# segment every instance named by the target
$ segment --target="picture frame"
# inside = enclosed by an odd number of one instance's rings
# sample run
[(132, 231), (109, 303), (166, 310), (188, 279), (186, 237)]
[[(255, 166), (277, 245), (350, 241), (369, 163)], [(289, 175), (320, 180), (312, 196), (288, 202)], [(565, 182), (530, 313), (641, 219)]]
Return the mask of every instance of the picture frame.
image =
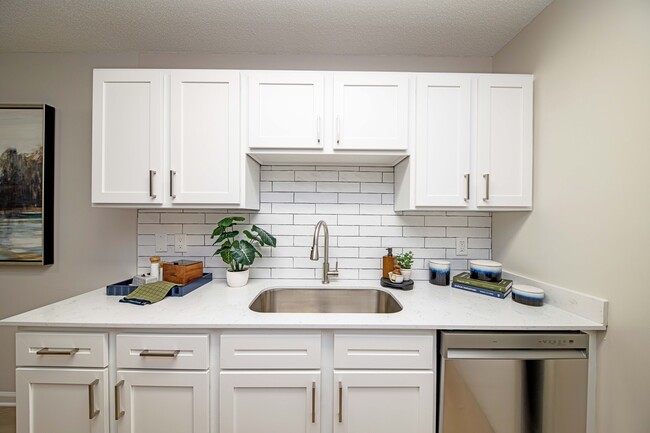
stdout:
[(55, 108), (45, 104), (0, 104), (0, 265), (33, 265), (40, 266), (49, 265), (54, 262), (53, 232), (54, 228), (54, 138)]

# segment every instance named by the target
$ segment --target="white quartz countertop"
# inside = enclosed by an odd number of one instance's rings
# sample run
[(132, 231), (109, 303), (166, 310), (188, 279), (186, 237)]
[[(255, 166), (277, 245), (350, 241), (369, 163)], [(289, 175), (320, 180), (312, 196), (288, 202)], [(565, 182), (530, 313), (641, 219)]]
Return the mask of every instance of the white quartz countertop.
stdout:
[(224, 281), (216, 280), (183, 297), (169, 297), (154, 305), (140, 306), (119, 302), (120, 296), (105, 296), (105, 287), (2, 320), (0, 325), (26, 327), (123, 328), (282, 328), (419, 329), (528, 330), (604, 330), (604, 325), (548, 304), (541, 307), (532, 307), (513, 302), (511, 298), (499, 299), (451, 288), (432, 285), (425, 281), (417, 281), (412, 291), (381, 288), (377, 281), (332, 281), (329, 288), (378, 288), (392, 293), (404, 308), (401, 312), (389, 314), (344, 314), (258, 313), (249, 310), (249, 305), (259, 292), (270, 287), (328, 287), (315, 280), (251, 280), (247, 286), (240, 288), (228, 288)]

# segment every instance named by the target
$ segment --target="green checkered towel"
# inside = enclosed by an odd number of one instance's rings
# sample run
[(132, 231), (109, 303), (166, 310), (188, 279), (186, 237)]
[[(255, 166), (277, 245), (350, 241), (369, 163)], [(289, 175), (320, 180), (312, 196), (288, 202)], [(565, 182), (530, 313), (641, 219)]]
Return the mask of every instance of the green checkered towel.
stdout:
[(120, 302), (130, 303), (138, 305), (146, 305), (158, 302), (166, 297), (169, 291), (177, 284), (165, 281), (156, 282), (145, 284), (140, 286), (127, 296), (120, 300)]

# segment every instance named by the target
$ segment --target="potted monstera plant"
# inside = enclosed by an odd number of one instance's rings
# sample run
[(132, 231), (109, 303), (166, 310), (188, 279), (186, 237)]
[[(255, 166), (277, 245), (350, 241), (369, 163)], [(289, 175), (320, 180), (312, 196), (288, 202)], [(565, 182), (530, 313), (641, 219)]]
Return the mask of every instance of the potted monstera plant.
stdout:
[(249, 268), (253, 263), (256, 257), (263, 257), (258, 248), (267, 246), (276, 247), (276, 238), (256, 225), (252, 226), (251, 230), (237, 230), (237, 225), (246, 219), (241, 216), (233, 216), (224, 218), (217, 223), (217, 227), (212, 232), (211, 239), (217, 238), (212, 245), (220, 245), (213, 255), (219, 255), (222, 259), (229, 267), (226, 273), (227, 284), (231, 287), (240, 287), (247, 284), (249, 277)]

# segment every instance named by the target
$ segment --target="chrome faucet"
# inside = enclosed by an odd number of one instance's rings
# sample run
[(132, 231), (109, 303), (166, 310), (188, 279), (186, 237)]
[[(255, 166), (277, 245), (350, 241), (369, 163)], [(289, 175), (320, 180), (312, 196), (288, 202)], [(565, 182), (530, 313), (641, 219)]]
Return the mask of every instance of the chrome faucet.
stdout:
[(329, 232), (327, 223), (322, 220), (316, 224), (313, 239), (311, 250), (310, 259), (316, 262), (319, 258), (318, 245), (318, 240), (320, 232), (320, 228), (323, 227), (324, 245), (323, 279), (322, 284), (329, 284), (329, 276), (339, 276), (338, 267), (338, 260), (337, 260), (335, 269), (330, 272), (329, 257)]

